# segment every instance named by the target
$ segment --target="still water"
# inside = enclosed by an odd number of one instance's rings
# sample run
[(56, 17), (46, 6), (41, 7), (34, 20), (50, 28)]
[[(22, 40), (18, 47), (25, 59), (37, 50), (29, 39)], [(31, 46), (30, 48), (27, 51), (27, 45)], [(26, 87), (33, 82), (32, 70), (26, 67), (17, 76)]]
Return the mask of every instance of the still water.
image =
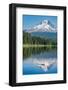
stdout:
[(23, 66), (22, 64), (23, 68), (22, 73), (24, 75), (39, 74), (50, 74), (57, 73), (57, 49), (55, 48), (51, 48), (41, 47), (37, 48), (39, 47), (32, 47), (28, 48), (23, 48)]

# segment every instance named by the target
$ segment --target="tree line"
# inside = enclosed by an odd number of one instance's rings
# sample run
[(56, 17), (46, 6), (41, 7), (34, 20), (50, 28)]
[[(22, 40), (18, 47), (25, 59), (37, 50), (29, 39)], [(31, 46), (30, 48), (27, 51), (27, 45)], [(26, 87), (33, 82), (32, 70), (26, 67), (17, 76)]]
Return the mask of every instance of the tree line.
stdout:
[(39, 36), (40, 37), (35, 36), (31, 36), (31, 34), (23, 31), (23, 44), (31, 44), (35, 45), (33, 44), (40, 45), (38, 44), (43, 45), (57, 45), (57, 40), (49, 39), (43, 38)]

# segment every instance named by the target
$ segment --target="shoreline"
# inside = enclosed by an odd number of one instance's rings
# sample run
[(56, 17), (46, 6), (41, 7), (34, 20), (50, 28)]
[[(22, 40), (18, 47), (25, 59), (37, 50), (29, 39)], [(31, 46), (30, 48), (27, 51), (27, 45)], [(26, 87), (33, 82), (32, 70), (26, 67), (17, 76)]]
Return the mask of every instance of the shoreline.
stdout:
[(23, 45), (23, 49), (25, 46), (26, 48), (31, 47), (57, 47), (57, 45), (31, 45), (25, 44), (27, 45)]

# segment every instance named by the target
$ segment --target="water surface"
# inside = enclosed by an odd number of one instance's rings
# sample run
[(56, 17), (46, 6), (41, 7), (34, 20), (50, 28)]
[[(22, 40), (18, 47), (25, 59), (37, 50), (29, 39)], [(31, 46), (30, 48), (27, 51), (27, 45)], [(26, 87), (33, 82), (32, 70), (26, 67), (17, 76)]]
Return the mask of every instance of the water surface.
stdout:
[(26, 47), (28, 48), (23, 48), (23, 66), (22, 64), (23, 67), (22, 74), (26, 75), (37, 74), (50, 74), (57, 73), (57, 49), (56, 48), (52, 48), (40, 47), (28, 47), (30, 48)]

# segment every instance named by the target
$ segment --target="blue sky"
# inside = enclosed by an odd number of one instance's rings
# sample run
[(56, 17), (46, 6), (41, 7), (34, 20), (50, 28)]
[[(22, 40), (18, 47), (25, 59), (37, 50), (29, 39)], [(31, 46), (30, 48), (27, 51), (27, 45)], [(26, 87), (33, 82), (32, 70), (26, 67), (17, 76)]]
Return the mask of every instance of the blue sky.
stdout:
[(24, 29), (28, 29), (32, 27), (33, 27), (38, 24), (42, 21), (45, 20), (49, 20), (53, 25), (57, 26), (57, 16), (44, 16), (32, 15), (23, 15), (22, 18), (23, 18), (22, 22), (24, 23), (23, 27), (24, 25)]

